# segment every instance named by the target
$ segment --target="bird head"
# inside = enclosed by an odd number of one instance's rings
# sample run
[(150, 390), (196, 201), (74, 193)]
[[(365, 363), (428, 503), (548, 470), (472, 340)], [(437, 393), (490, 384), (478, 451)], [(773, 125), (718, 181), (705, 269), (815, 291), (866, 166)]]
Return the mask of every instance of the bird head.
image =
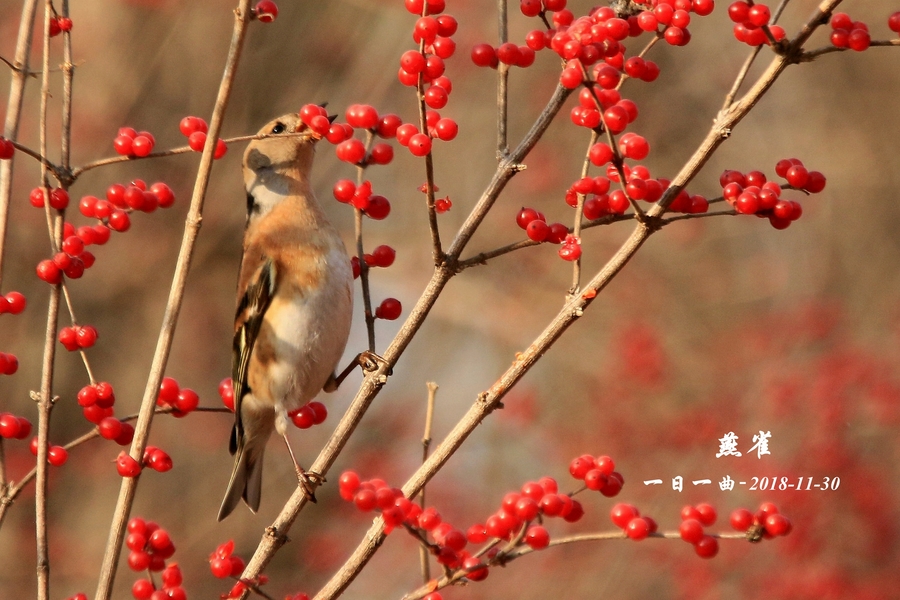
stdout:
[(308, 176), (313, 160), (315, 145), (319, 138), (302, 121), (298, 113), (289, 113), (267, 123), (257, 134), (263, 138), (251, 140), (244, 154), (245, 178), (260, 174), (264, 171), (285, 174), (293, 171), (300, 175)]

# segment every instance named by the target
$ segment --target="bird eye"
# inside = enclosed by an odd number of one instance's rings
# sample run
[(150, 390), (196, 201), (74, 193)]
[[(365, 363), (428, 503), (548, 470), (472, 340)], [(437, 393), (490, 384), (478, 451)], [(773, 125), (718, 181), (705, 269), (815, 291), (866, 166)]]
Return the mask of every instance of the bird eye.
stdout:
[(286, 128), (284, 124), (279, 122), (272, 128), (271, 133), (274, 134), (278, 134), (282, 133), (286, 131)]

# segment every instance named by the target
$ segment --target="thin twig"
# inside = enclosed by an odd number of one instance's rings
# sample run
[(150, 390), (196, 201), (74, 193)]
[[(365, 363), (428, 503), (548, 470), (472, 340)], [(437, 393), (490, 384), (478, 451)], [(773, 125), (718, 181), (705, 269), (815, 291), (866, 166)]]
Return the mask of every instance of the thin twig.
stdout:
[[(426, 180), (425, 184), (426, 206), (428, 217), (429, 229), (432, 241), (432, 256), (434, 265), (438, 266), (443, 259), (443, 252), (435, 204), (435, 184), (433, 154), (430, 150), (425, 156), (425, 166)], [(417, 77), (416, 91), (417, 95), (417, 105), (420, 133), (428, 134), (427, 119), (427, 108), (425, 100), (425, 74), (420, 72)], [(423, 38), (419, 45), (419, 51), (425, 58), (425, 42)], [(427, 12), (427, 3), (423, 3), (423, 12)]]
[[(43, 353), (40, 392), (37, 398), (38, 418), (38, 435), (35, 500), (37, 596), (39, 600), (49, 600), (50, 594), (49, 586), (50, 574), (47, 522), (47, 502), (48, 456), (50, 418), (53, 405), (52, 394), (54, 371), (56, 331), (62, 286), (58, 283), (51, 288), (48, 306)], [(43, 32), (43, 71), (41, 85), (40, 124), (40, 151), (42, 156), (47, 155), (47, 119), (50, 93), (49, 86), (50, 35), (49, 26), (53, 13), (52, 0), (46, 0)], [(62, 217), (58, 214), (51, 220), (47, 190), (48, 182), (48, 170), (45, 165), (42, 169), (42, 184), (44, 188), (46, 211), (52, 244), (56, 248), (60, 246), (62, 234)]]
[[(509, 153), (508, 142), (508, 85), (509, 65), (499, 62), (497, 69), (498, 80), (497, 89), (497, 155), (498, 161), (504, 160)], [(498, 20), (498, 47), (508, 41), (508, 0), (497, 0)]]
[[(3, 133), (4, 138), (13, 142), (17, 137), (24, 94), (24, 89), (27, 78), (29, 53), (31, 49), (37, 0), (24, 0), (20, 21), (14, 60), (17, 68), (12, 72)], [(15, 156), (9, 159), (0, 161), (0, 286), (2, 281), (9, 202), (11, 197), (13, 167)], [(6, 493), (7, 485), (5, 456), (2, 441), (0, 441), (0, 498)]]
[[(370, 267), (365, 259), (363, 232), (363, 212), (359, 207), (354, 207), (354, 231), (356, 247), (356, 252), (359, 264), (359, 276), (364, 307), (364, 318), (366, 327), (369, 352), (375, 352), (375, 333), (374, 326), (375, 318), (373, 314), (369, 281), (369, 275)], [(357, 188), (363, 183), (366, 165), (360, 165), (357, 169)], [(367, 132), (366, 148), (367, 152), (372, 143), (374, 137), (371, 131)]]
[[(423, 464), (427, 459), (429, 450), (432, 439), (432, 431), (434, 410), (436, 395), (439, 386), (433, 382), (426, 382), (428, 392), (426, 409), (425, 426), (422, 442), (423, 448)], [(420, 544), (420, 566), (423, 580), (426, 584), (431, 580), (430, 571), (429, 552), (426, 546)], [(419, 494), (419, 500), (420, 506), (424, 509), (426, 506), (426, 490), (424, 485)]]
[[(131, 457), (138, 461), (142, 457), (150, 431), (158, 391), (169, 354), (183, 298), (188, 273), (200, 225), (203, 206), (213, 162), (213, 155), (231, 93), (237, 66), (243, 46), (247, 26), (251, 18), (250, 0), (240, 0), (236, 12), (231, 42), (215, 104), (209, 125), (207, 140), (203, 150), (187, 217), (181, 246), (157, 344), (142, 399), (130, 453)], [(118, 557), (122, 547), (126, 525), (133, 503), (139, 477), (123, 479), (101, 568), (95, 600), (108, 600), (112, 592)]]
[[(548, 242), (537, 242), (527, 238), (489, 251), (484, 251), (469, 258), (458, 261), (455, 266), (458, 272), (471, 267), (486, 265), (488, 260), (504, 255), (523, 248), (537, 246)], [(626, 213), (621, 215), (607, 215), (595, 220), (582, 223), (581, 228), (582, 230), (612, 223), (626, 221), (630, 221), (634, 220), (634, 213)], [(570, 228), (568, 233), (574, 233), (574, 228)]]
[[(537, 550), (521, 543), (511, 544), (488, 561), (467, 567), (455, 569), (445, 576), (435, 581), (426, 581), (424, 585), (416, 590), (403, 596), (401, 600), (419, 600), (432, 592), (457, 583), (463, 580), (471, 572), (496, 566), (504, 566), (514, 560), (535, 552), (542, 551), (552, 547), (557, 547), (576, 543), (628, 539), (622, 530), (613, 531), (579, 534), (551, 539), (550, 543), (544, 548)], [(746, 539), (746, 534), (738, 532), (710, 533), (709, 536), (720, 539)], [(661, 532), (649, 534), (648, 538), (665, 539), (680, 539), (680, 533), (676, 531), (670, 532)]]
[[(578, 193), (575, 210), (574, 225), (571, 233), (580, 239), (582, 227), (584, 202), (587, 194)], [(582, 165), (581, 178), (587, 177), (590, 170), (590, 150), (600, 137), (596, 130), (592, 130), (589, 142)], [(573, 262), (573, 275), (572, 284), (568, 292), (569, 295), (577, 294), (580, 285), (581, 271), (581, 256)]]

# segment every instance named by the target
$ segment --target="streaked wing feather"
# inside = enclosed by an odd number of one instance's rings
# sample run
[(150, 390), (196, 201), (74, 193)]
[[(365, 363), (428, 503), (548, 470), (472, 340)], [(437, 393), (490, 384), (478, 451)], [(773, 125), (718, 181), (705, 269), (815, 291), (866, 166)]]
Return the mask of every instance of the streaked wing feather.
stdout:
[(248, 286), (237, 307), (235, 321), (235, 332), (233, 340), (232, 374), (235, 411), (235, 423), (230, 442), (230, 450), (232, 454), (236, 452), (243, 434), (243, 427), (241, 419), (241, 399), (249, 391), (248, 372), (250, 358), (266, 312), (275, 294), (277, 282), (277, 274), (274, 262), (270, 259), (266, 259)]

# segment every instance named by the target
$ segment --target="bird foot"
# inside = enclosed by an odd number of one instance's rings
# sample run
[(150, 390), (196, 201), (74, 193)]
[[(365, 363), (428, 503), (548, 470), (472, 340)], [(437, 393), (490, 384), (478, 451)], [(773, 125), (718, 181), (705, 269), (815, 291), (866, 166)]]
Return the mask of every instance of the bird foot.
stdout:
[(297, 464), (296, 472), (298, 480), (298, 484), (302, 489), (305, 497), (311, 502), (316, 503), (315, 490), (318, 486), (325, 482), (325, 477), (318, 473), (311, 471), (305, 471)]

